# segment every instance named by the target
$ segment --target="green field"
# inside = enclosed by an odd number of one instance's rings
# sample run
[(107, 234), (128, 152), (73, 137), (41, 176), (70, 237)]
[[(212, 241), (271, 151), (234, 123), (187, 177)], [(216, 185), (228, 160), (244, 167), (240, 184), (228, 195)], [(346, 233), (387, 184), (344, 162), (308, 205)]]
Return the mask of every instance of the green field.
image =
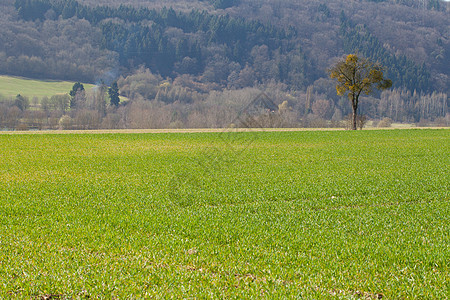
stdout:
[(208, 133), (0, 135), (0, 298), (43, 298), (54, 295), (62, 299), (110, 298), (125, 299), (154, 298), (247, 298), (366, 299), (382, 297), (386, 299), (447, 299), (450, 291), (450, 130), (427, 130)]
[[(45, 96), (50, 97), (57, 94), (62, 94), (69, 93), (73, 86), (75, 82), (63, 81), (45, 81), (22, 78), (18, 77), (4, 76), (0, 76), (0, 95), (7, 97), (14, 97), (19, 94), (30, 98), (35, 97), (40, 99)], [(89, 89), (95, 86), (94, 85), (84, 84), (85, 89)]]

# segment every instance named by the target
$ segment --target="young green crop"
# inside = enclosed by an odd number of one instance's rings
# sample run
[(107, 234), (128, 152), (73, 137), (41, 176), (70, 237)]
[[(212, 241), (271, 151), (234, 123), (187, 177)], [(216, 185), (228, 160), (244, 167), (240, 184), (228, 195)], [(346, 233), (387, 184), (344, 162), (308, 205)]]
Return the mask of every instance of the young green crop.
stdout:
[(251, 132), (228, 135), (213, 133), (31, 135), (0, 135), (0, 298), (15, 297), (25, 298), (58, 295), (62, 298), (190, 298), (243, 298), (256, 297), (279, 298), (371, 298), (444, 298), (448, 296), (450, 249), (449, 224), (450, 130), (393, 130), (389, 131), (337, 132)]

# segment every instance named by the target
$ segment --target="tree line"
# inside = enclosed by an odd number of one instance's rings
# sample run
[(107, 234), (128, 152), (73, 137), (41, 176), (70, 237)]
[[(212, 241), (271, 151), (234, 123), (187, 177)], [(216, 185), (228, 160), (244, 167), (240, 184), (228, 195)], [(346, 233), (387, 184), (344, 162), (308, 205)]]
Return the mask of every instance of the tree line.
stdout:
[[(302, 91), (293, 92), (285, 85), (274, 82), (270, 84), (229, 90), (211, 90), (200, 83), (191, 81), (186, 77), (171, 80), (152, 73), (147, 68), (141, 68), (126, 77), (122, 76), (109, 86), (101, 83), (93, 90), (86, 90), (81, 83), (75, 83), (72, 89), (65, 94), (30, 99), (21, 95), (12, 98), (0, 97), (0, 130), (90, 129), (178, 128), (219, 128), (256, 126), (271, 127), (348, 127), (351, 123), (352, 109), (345, 98), (329, 98), (328, 93), (335, 93), (334, 82), (327, 79)], [(370, 120), (372, 126), (388, 126), (393, 122), (415, 123), (422, 126), (429, 125), (449, 126), (448, 94), (435, 92), (428, 94), (393, 88), (382, 92), (379, 97), (361, 95), (361, 102), (358, 108), (358, 114), (363, 117), (357, 120), (358, 127), (364, 126), (365, 122)], [(260, 96), (262, 91), (275, 106), (247, 119), (241, 119), (246, 106)]]

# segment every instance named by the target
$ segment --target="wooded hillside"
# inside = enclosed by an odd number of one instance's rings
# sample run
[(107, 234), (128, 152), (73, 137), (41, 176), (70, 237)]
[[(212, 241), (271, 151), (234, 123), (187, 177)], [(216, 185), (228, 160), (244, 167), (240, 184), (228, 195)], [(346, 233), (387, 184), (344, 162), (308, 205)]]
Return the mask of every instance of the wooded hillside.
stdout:
[[(297, 100), (273, 96), (277, 101), (289, 100), (292, 107), (304, 114), (313, 113), (312, 106), (315, 100), (329, 101), (330, 111), (322, 117), (330, 119), (337, 109), (344, 115), (348, 112), (347, 103), (336, 96), (332, 81), (327, 78), (327, 70), (339, 57), (355, 51), (386, 66), (386, 76), (393, 81), (394, 92), (422, 95), (446, 95), (439, 98), (438, 112), (426, 117), (415, 111), (417, 104), (413, 103), (413, 112), (407, 112), (406, 104), (401, 104), (402, 116), (398, 121), (418, 121), (422, 118), (446, 117), (450, 90), (450, 38), (449, 3), (438, 0), (414, 1), (410, 0), (310, 1), (237, 0), (165, 1), (163, 6), (160, 1), (130, 0), (126, 1), (80, 0), (4, 0), (0, 6), (0, 73), (35, 78), (56, 79), (109, 84), (117, 80), (122, 94), (127, 94), (131, 100), (138, 95), (145, 100), (157, 100), (166, 94), (164, 103), (193, 103), (209, 97), (212, 91), (223, 92), (251, 88), (292, 96)], [(132, 90), (137, 84), (124, 84), (137, 74), (152, 74), (160, 85), (164, 80), (177, 89), (179, 97), (172, 97), (167, 89), (161, 90), (158, 85), (148, 88), (156, 91), (149, 93)], [(369, 116), (381, 118), (385, 113), (371, 113), (367, 107), (362, 107)], [(367, 101), (373, 106), (373, 99), (383, 99), (378, 96)]]

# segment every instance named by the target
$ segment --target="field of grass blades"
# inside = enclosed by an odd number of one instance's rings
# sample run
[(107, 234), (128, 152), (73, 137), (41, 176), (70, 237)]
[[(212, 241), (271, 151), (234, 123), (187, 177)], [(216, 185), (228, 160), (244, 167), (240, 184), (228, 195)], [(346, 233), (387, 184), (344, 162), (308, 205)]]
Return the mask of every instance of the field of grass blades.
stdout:
[(0, 135), (0, 298), (40, 298), (52, 295), (60, 299), (217, 298), (377, 299), (447, 299), (450, 292), (450, 129), (429, 130), (268, 132), (212, 133), (147, 133)]

